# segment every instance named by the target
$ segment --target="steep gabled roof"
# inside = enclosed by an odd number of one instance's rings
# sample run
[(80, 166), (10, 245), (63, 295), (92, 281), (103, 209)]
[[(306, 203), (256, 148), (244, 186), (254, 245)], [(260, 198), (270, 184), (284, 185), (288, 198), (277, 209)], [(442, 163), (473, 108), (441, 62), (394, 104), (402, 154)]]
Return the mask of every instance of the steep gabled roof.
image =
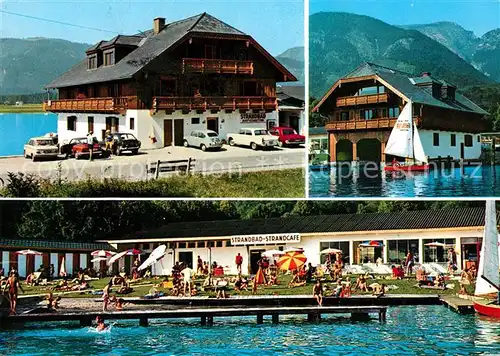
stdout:
[(292, 81), (297, 79), (292, 74), (266, 51), (251, 37), (229, 25), (206, 13), (205, 13), (167, 24), (156, 36), (151, 30), (133, 36), (117, 36), (112, 40), (106, 42), (102, 41), (90, 48), (95, 49), (113, 41), (136, 41), (132, 38), (140, 38), (137, 42), (138, 47), (114, 65), (108, 66), (101, 66), (95, 69), (88, 70), (86, 58), (46, 86), (48, 88), (56, 88), (86, 84), (119, 80), (131, 78), (135, 74), (160, 55), (185, 38), (190, 34), (216, 34), (232, 36), (241, 36), (248, 39), (275, 64), (278, 69)]
[(387, 84), (395, 90), (397, 94), (401, 95), (404, 99), (409, 99), (416, 103), (448, 109), (475, 113), (476, 114), (486, 115), (489, 114), (458, 91), (456, 91), (455, 100), (444, 99), (438, 99), (433, 96), (429, 87), (416, 85), (419, 84), (431, 83), (433, 81), (443, 84), (449, 85), (449, 83), (430, 77), (418, 77), (412, 74), (393, 69), (372, 63), (367, 63), (362, 64), (335, 83), (332, 87), (325, 95), (314, 109), (318, 111), (320, 107), (333, 92), (343, 79), (372, 76), (376, 77), (383, 84)]

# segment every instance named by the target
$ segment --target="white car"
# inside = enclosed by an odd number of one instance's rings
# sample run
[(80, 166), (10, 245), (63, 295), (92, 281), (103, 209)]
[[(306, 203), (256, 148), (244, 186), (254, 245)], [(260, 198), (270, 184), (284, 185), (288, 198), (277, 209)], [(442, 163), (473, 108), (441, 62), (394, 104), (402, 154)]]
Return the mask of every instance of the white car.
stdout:
[(277, 137), (270, 135), (266, 129), (252, 128), (241, 128), (238, 133), (227, 133), (227, 140), (230, 146), (236, 146), (234, 145), (250, 146), (254, 150), (260, 147), (263, 148), (272, 148), (277, 145)]
[(184, 136), (183, 145), (186, 147), (197, 147), (204, 151), (209, 149), (218, 150), (222, 147), (222, 141), (218, 135), (215, 131), (207, 130), (193, 130), (188, 136)]
[(40, 158), (50, 158), (54, 159), (58, 157), (59, 149), (54, 142), (53, 138), (49, 137), (36, 137), (30, 139), (27, 144), (24, 145), (24, 158), (30, 158), (34, 161)]

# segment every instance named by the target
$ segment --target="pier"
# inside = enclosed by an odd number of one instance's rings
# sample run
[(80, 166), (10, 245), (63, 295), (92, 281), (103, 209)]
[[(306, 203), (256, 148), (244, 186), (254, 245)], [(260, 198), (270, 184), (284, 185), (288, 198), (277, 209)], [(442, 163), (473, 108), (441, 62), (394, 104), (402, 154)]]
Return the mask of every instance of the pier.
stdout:
[(370, 320), (370, 314), (376, 314), (380, 322), (386, 322), (386, 317), (387, 307), (383, 306), (368, 306), (322, 307), (317, 306), (313, 307), (270, 307), (248, 308), (214, 308), (192, 309), (187, 308), (174, 310), (143, 310), (111, 312), (89, 312), (67, 313), (63, 312), (47, 313), (40, 313), (32, 312), (0, 318), (0, 325), (9, 325), (18, 323), (39, 322), (76, 321), (82, 326), (90, 326), (98, 315), (102, 316), (106, 320), (139, 320), (140, 326), (148, 326), (150, 319), (170, 319), (199, 318), (201, 325), (206, 325), (211, 326), (214, 322), (214, 318), (229, 317), (256, 316), (257, 324), (263, 324), (265, 316), (271, 316), (273, 324), (277, 324), (281, 315), (307, 315), (307, 321), (316, 321), (321, 320), (322, 315), (333, 314), (350, 314), (352, 320)]
[(452, 295), (445, 295), (440, 297), (442, 303), (450, 309), (460, 314), (475, 314), (474, 306), (472, 300), (462, 298)]

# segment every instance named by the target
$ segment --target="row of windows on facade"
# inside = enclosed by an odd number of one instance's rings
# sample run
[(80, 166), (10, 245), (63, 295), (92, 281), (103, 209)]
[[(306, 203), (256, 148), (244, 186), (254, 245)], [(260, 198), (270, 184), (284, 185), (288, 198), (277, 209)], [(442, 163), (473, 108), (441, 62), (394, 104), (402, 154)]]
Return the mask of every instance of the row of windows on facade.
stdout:
[[(397, 264), (404, 262), (409, 251), (413, 253), (416, 262), (419, 258), (419, 239), (409, 239), (405, 240), (387, 240), (387, 262)], [(434, 262), (447, 262), (447, 249), (442, 247), (437, 247), (425, 246), (426, 243), (439, 241), (449, 246), (455, 245), (455, 239), (431, 239), (427, 240), (423, 239), (423, 263)], [(353, 245), (354, 251), (353, 262), (356, 264), (370, 262), (375, 262), (379, 257), (383, 259), (383, 248), (358, 248), (362, 241), (355, 241)], [(333, 241), (331, 242), (320, 242), (320, 251), (331, 248), (342, 250), (344, 262), (349, 262), (349, 241)], [(470, 260), (477, 258), (477, 254), (474, 254), (474, 249), (468, 249), (466, 258)], [(327, 256), (322, 254), (320, 263), (326, 263)]]
[[(359, 110), (360, 118), (366, 120), (370, 120), (376, 118), (397, 118), (400, 113), (400, 107), (391, 107), (389, 108), (383, 108), (378, 110), (376, 109), (367, 109)], [(343, 111), (338, 114), (338, 120), (343, 121), (350, 121), (350, 111)]]
[[(472, 147), (473, 145), (473, 135), (466, 134), (465, 136), (464, 134), (464, 146), (467, 147)], [(433, 133), (433, 146), (440, 146), (440, 134), (438, 133)], [(456, 134), (450, 134), (450, 146), (455, 147), (456, 147)], [(477, 139), (478, 144), (480, 141), (480, 137), (478, 134)]]
[(149, 243), (135, 244), (135, 248), (148, 251), (149, 250), (153, 250), (160, 245), (165, 244), (168, 249), (178, 249), (189, 248), (193, 249), (198, 248), (203, 248), (226, 247), (231, 247), (231, 240), (217, 240), (215, 241), (206, 241), (184, 242), (177, 242), (155, 243)]
[[(106, 127), (110, 127), (110, 128), (118, 132), (119, 124), (119, 117), (106, 117)], [(69, 116), (67, 119), (67, 131), (77, 131), (76, 127), (77, 125), (77, 116)], [(94, 116), (88, 116), (87, 121), (88, 128), (87, 131), (94, 131)], [(129, 119), (129, 129), (134, 131), (135, 127), (135, 118), (131, 117)]]

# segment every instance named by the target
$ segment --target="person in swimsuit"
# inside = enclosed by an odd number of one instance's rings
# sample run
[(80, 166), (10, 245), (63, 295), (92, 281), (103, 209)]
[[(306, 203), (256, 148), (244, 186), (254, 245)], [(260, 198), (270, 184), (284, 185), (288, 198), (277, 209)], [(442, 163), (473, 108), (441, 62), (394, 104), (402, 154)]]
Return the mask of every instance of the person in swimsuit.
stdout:
[(98, 331), (102, 331), (106, 330), (108, 326), (104, 323), (104, 319), (100, 316), (97, 316), (96, 319), (96, 330)]
[(323, 288), (320, 280), (317, 280), (317, 281), (313, 288), (313, 296), (317, 301), (319, 306), (322, 306), (323, 298)]
[(8, 295), (10, 303), (10, 314), (17, 314), (16, 311), (17, 304), (18, 290), (19, 288), (24, 294), (24, 291), (19, 281), (16, 271), (12, 271), (7, 281)]
[(110, 301), (110, 293), (113, 282), (113, 280), (112, 278), (104, 288), (103, 291), (103, 312), (106, 311), (107, 311), (107, 307)]

